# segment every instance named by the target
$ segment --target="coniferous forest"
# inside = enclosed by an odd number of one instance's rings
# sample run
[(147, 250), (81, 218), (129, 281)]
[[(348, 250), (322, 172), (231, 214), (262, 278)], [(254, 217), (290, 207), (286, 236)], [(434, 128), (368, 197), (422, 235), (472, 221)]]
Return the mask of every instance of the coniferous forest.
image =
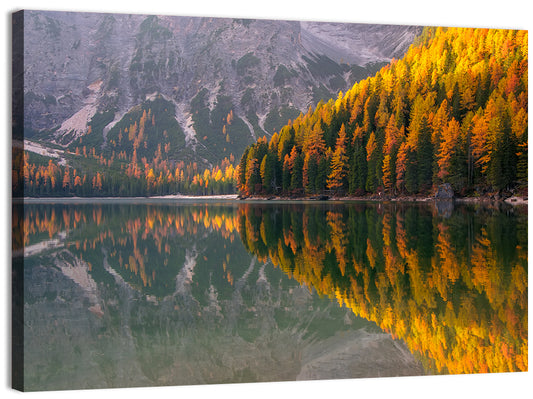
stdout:
[(449, 183), (458, 195), (482, 195), (491, 191), (510, 191), (527, 187), (528, 63), (528, 31), (455, 28), (426, 28), (402, 59), (393, 61), (374, 76), (355, 84), (350, 90), (325, 103), (321, 102), (313, 109), (291, 121), (268, 140), (264, 137), (244, 151), (238, 170), (238, 188), (243, 195), (305, 195), (329, 193), (333, 195), (351, 195), (382, 194), (390, 196), (428, 194), (442, 183)]
[[(449, 183), (458, 196), (474, 196), (497, 192), (527, 192), (528, 110), (528, 31), (509, 30), (427, 27), (416, 40), (402, 59), (392, 61), (374, 76), (358, 82), (349, 90), (326, 102), (320, 101), (269, 137), (264, 136), (245, 149), (240, 161), (232, 153), (218, 164), (204, 166), (190, 159), (175, 161), (184, 143), (177, 139), (173, 105), (159, 97), (129, 114), (127, 120), (116, 125), (107, 135), (111, 147), (103, 151), (100, 133), (113, 115), (99, 114), (91, 121), (87, 133), (62, 151), (61, 158), (52, 158), (27, 151), (13, 151), (13, 190), (15, 196), (140, 196), (180, 194), (206, 195), (234, 193), (236, 189), (244, 196), (310, 196), (320, 194), (336, 196), (385, 196), (430, 195), (440, 184)], [(217, 118), (223, 122), (222, 130), (228, 142), (228, 132), (233, 128), (235, 116), (231, 107), (225, 107)]]

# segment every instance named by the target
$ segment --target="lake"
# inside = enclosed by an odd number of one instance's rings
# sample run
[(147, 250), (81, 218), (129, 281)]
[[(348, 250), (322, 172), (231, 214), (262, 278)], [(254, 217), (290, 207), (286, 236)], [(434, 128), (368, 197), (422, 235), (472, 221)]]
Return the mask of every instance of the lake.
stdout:
[(219, 201), (118, 200), (98, 201), (73, 200), (44, 203), (34, 202), (13, 206), (13, 237), (14, 293), (15, 315), (25, 315), (14, 319), (16, 374), (26, 390), (46, 390), (346, 378), (518, 371), (527, 370), (527, 274), (527, 207), (418, 203)]

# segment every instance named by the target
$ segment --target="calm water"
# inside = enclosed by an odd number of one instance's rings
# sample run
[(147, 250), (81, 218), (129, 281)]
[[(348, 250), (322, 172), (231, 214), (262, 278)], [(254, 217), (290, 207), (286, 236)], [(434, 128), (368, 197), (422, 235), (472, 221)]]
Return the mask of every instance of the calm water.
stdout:
[(344, 378), (527, 370), (527, 208), (492, 209), (473, 206), (440, 207), (422, 204), (190, 202), (171, 203), (122, 201), (101, 203), (29, 204), (13, 207), (13, 225), (23, 227), (24, 234), (15, 236), (14, 253), (15, 277), (23, 275), (23, 345), (25, 390), (37, 390)]

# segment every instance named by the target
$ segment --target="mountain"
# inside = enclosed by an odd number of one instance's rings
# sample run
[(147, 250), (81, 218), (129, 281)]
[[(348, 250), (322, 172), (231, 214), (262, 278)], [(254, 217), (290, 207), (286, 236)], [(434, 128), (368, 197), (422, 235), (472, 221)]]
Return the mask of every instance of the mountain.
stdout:
[[(38, 11), (23, 11), (24, 27), (24, 135), (26, 139), (59, 146), (70, 151), (86, 146), (107, 157), (123, 152), (131, 156), (134, 149), (149, 161), (156, 157), (158, 146), (167, 147), (164, 155), (169, 162), (196, 162), (208, 166), (230, 156), (239, 159), (245, 148), (259, 137), (271, 134), (321, 100), (325, 100), (350, 87), (357, 81), (373, 74), (394, 57), (401, 57), (421, 31), (420, 27), (284, 21)], [(150, 121), (145, 117), (141, 134), (140, 124), (144, 111), (151, 116)]]

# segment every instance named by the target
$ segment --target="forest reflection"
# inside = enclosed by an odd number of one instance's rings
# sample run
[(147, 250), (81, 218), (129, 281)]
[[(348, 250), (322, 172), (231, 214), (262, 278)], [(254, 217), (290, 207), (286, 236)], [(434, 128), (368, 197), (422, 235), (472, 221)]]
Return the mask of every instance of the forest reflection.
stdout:
[[(194, 246), (195, 237), (204, 232), (216, 233), (231, 242), (240, 237), (246, 249), (264, 263), (268, 261), (295, 280), (351, 309), (357, 315), (373, 322), (396, 338), (402, 339), (430, 373), (462, 373), (524, 371), (528, 368), (527, 329), (527, 208), (514, 208), (506, 211), (463, 206), (442, 216), (435, 207), (425, 205), (352, 203), (281, 204), (245, 203), (207, 204), (180, 205), (26, 205), (13, 207), (13, 256), (60, 247), (67, 249), (88, 264), (93, 275), (104, 274), (101, 268), (110, 265), (132, 286), (145, 293), (160, 298), (173, 292), (178, 268), (171, 265), (177, 258), (182, 265), (187, 256), (186, 248)], [(221, 266), (219, 278), (229, 285), (233, 284), (231, 253), (217, 252)]]
[[(238, 238), (237, 223), (237, 213), (233, 205), (204, 204), (200, 205), (188, 204), (180, 206), (167, 205), (111, 204), (98, 205), (88, 204), (53, 205), (47, 204), (32, 204), (25, 206), (24, 212), (21, 206), (14, 207), (13, 212), (13, 254), (28, 256), (58, 248), (64, 248), (88, 264), (92, 275), (99, 274), (101, 279), (105, 279), (105, 267), (110, 266), (119, 273), (124, 280), (137, 289), (147, 294), (161, 298), (172, 293), (175, 288), (174, 280), (187, 255), (187, 250), (194, 247), (196, 238), (208, 232), (219, 234), (222, 239), (232, 242)], [(231, 271), (226, 267), (231, 258), (229, 253), (221, 260), (224, 278), (228, 281), (232, 281)]]
[(511, 209), (505, 212), (490, 209), (461, 207), (446, 217), (440, 216), (437, 207), (397, 204), (360, 204), (347, 205), (287, 206), (263, 206), (245, 205), (239, 208), (239, 231), (246, 248), (264, 261), (268, 259), (298, 281), (352, 309), (355, 314), (375, 322), (384, 330), (405, 341), (412, 352), (419, 356), (426, 369), (439, 373), (462, 373), (526, 371), (528, 359), (527, 334), (527, 210)]

